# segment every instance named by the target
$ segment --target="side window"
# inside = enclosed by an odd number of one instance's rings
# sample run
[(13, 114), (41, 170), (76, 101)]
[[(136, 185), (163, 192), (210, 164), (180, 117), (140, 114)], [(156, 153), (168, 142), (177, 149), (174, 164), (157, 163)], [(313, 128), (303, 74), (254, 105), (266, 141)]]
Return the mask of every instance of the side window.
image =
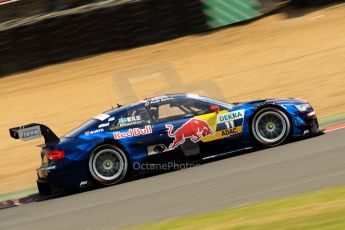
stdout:
[(150, 116), (145, 107), (140, 107), (138, 108), (129, 110), (116, 119), (111, 125), (109, 129), (112, 130), (125, 129), (140, 126), (152, 124), (152, 122)]
[(195, 115), (200, 115), (209, 113), (213, 112), (211, 110), (211, 104), (206, 102), (194, 100), (185, 100), (181, 101), (181, 106), (182, 106), (186, 109), (190, 110)]
[(211, 113), (211, 106), (209, 103), (205, 102), (188, 99), (177, 99), (179, 100), (169, 101), (161, 104), (157, 104), (151, 105), (148, 108), (155, 122), (163, 122), (181, 119), (188, 117), (209, 113)]

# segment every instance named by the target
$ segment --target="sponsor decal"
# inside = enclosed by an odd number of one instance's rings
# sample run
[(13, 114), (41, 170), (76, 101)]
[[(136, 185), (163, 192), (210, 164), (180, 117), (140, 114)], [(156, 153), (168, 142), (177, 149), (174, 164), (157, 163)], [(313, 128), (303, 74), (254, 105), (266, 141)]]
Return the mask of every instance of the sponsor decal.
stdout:
[(41, 169), (43, 171), (49, 171), (55, 169), (56, 169), (56, 165), (51, 165), (53, 166), (49, 166)]
[(228, 129), (241, 126), (243, 125), (245, 110), (243, 109), (244, 110), (239, 110), (231, 112), (224, 113), (217, 116), (217, 126), (216, 131), (219, 131)]
[(142, 120), (141, 119), (139, 115), (131, 117), (120, 118), (119, 121), (120, 124), (133, 122), (138, 121)]
[(88, 185), (88, 181), (82, 181), (81, 180), (80, 185), (81, 188), (87, 186)]
[(111, 116), (107, 114), (100, 114), (96, 116), (95, 115), (94, 119), (99, 119), (97, 120), (103, 121), (109, 118)]
[(90, 135), (102, 132), (105, 130), (101, 128), (101, 129), (94, 130), (90, 131)]
[(236, 127), (227, 129), (221, 131), (221, 133), (223, 137), (227, 137), (230, 136), (235, 135), (242, 132), (242, 126), (238, 126), (240, 127)]
[(107, 127), (111, 124), (108, 122), (109, 123), (104, 123), (99, 125), (98, 128), (102, 128)]
[[(240, 110), (232, 111), (230, 112), (226, 110), (222, 110), (216, 115), (213, 113), (205, 114), (197, 116), (195, 117), (197, 118), (206, 121), (214, 134), (206, 136), (201, 139), (202, 142), (208, 142), (220, 139), (225, 138), (238, 134), (242, 133), (243, 127), (244, 118), (245, 114), (245, 110)], [(237, 128), (235, 129), (232, 128)]]
[(148, 125), (143, 128), (144, 129), (138, 128), (132, 128), (127, 130), (129, 131), (125, 132), (115, 132), (113, 133), (114, 137), (114, 139), (121, 139), (129, 137), (133, 137), (138, 136), (150, 134), (152, 133), (152, 126), (150, 125)]
[(225, 138), (238, 134), (242, 133), (245, 111), (245, 109), (228, 112), (230, 111), (222, 110), (216, 115), (213, 113), (203, 114), (190, 119), (180, 127), (174, 131), (174, 126), (170, 124), (167, 124), (166, 127), (168, 130), (168, 135), (170, 138), (174, 138), (173, 142), (169, 145), (169, 150), (175, 149), (180, 145), (184, 143), (186, 139), (190, 139), (191, 141), (195, 143), (199, 141), (208, 142), (220, 139)]
[(151, 105), (152, 104), (161, 103), (166, 101), (173, 100), (173, 98), (172, 97), (164, 96), (159, 96), (161, 97), (156, 97), (149, 99), (150, 100), (145, 102), (145, 106)]
[(217, 119), (217, 123), (222, 123), (235, 120), (238, 119), (243, 119), (245, 111), (244, 108), (243, 110), (233, 111), (235, 112), (230, 112), (225, 114), (219, 115)]
[(199, 141), (203, 138), (214, 134), (211, 128), (207, 122), (203, 120), (196, 118), (191, 118), (174, 132), (173, 133), (174, 126), (172, 125), (165, 125), (168, 130), (168, 135), (170, 138), (174, 138), (174, 140), (169, 146), (170, 150), (174, 149), (185, 142), (186, 139), (189, 139), (195, 143)]
[(31, 127), (18, 130), (18, 135), (20, 139), (25, 141), (41, 137), (41, 130), (39, 125)]
[(99, 129), (90, 131), (86, 131), (85, 134), (86, 136), (98, 133), (102, 132), (105, 130), (103, 128)]
[(139, 125), (143, 122), (141, 121), (137, 121), (133, 122), (125, 123), (120, 123), (119, 126), (121, 127), (125, 127), (135, 125)]
[(108, 120), (108, 122), (114, 121), (115, 119), (115, 117), (110, 117)]
[(141, 117), (138, 114), (137, 116), (121, 118), (119, 120), (119, 125), (120, 127), (124, 127), (134, 125), (138, 125), (142, 123)]

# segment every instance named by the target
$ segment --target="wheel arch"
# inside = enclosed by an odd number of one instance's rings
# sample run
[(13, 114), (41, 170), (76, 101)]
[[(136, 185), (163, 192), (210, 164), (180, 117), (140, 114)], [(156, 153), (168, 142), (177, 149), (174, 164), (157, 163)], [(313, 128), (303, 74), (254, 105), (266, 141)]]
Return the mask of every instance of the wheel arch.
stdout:
[(129, 161), (130, 159), (130, 157), (128, 152), (127, 152), (125, 147), (118, 141), (114, 139), (109, 138), (105, 138), (103, 141), (97, 144), (90, 149), (88, 158), (90, 158), (92, 153), (94, 152), (94, 150), (105, 145), (112, 145), (117, 147), (121, 149), (127, 157)]
[[(113, 139), (107, 138), (105, 138), (102, 142), (97, 144), (98, 145), (93, 146), (89, 152), (88, 161), (87, 159), (88, 168), (88, 172), (90, 176), (90, 177), (93, 181), (97, 181), (91, 174), (89, 167), (89, 163), (92, 156), (95, 151), (95, 150), (100, 149), (103, 145), (105, 148), (108, 144), (108, 146), (112, 146), (118, 148), (122, 151), (126, 158), (127, 162), (127, 166), (128, 166), (127, 171), (127, 175), (125, 175), (124, 179), (123, 177), (119, 183), (121, 183), (124, 181), (122, 180), (127, 180), (127, 177), (131, 175), (130, 174), (132, 170), (131, 165), (132, 165), (131, 161), (132, 162), (130, 157), (124, 146), (119, 143), (119, 141)], [(104, 185), (105, 184), (101, 185), (104, 186)]]
[(266, 108), (275, 108), (283, 112), (288, 118), (290, 122), (290, 128), (288, 138), (291, 138), (294, 132), (294, 125), (293, 120), (291, 114), (287, 112), (287, 111), (282, 105), (270, 103), (265, 103), (263, 104), (258, 106), (255, 110), (251, 115), (248, 121), (249, 122), (248, 125), (250, 131), (250, 135), (251, 141), (254, 137), (251, 128), (254, 117), (262, 110)]

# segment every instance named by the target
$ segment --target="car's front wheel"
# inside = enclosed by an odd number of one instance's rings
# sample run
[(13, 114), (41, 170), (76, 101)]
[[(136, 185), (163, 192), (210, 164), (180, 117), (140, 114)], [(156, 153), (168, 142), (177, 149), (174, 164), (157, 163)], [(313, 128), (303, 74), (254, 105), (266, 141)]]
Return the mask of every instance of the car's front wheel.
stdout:
[(99, 183), (103, 185), (110, 185), (118, 183), (124, 179), (127, 173), (128, 169), (128, 160), (126, 154), (119, 148), (115, 146), (111, 145), (104, 145), (97, 148), (91, 153), (89, 160), (89, 170), (93, 178)]
[(251, 126), (252, 133), (256, 141), (260, 144), (264, 146), (274, 146), (278, 145), (282, 143), (286, 140), (289, 135), (291, 127), (290, 120), (284, 112), (279, 109), (272, 107), (268, 108), (265, 108), (256, 113), (253, 119)]

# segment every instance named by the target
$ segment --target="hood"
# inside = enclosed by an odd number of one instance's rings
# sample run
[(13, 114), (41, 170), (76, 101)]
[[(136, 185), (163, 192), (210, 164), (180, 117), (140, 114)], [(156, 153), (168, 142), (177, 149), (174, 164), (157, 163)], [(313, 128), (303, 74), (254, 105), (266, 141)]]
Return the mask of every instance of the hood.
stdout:
[(244, 102), (235, 103), (236, 105), (253, 106), (259, 106), (263, 104), (300, 104), (309, 103), (303, 99), (289, 98), (273, 99), (275, 98), (272, 99), (256, 100)]

